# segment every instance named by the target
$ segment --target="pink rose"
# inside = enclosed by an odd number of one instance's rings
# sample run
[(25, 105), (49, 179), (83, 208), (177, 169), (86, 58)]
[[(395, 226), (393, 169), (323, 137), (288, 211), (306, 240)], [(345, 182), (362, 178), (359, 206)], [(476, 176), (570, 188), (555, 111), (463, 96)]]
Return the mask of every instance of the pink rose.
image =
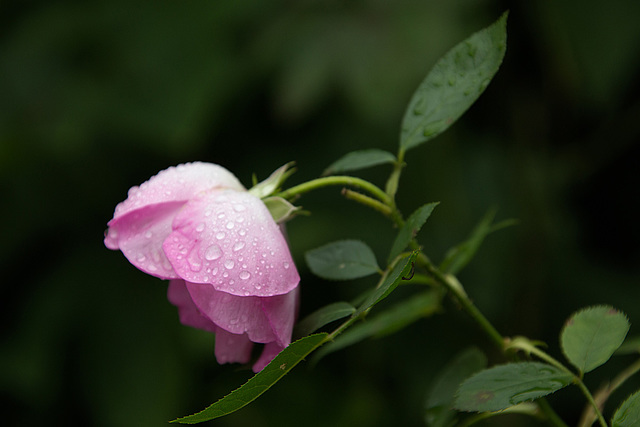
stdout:
[(265, 343), (262, 355), (252, 367), (257, 373), (289, 344), (297, 309), (299, 276), (281, 230), (262, 201), (245, 190), (235, 176), (222, 167), (215, 164), (196, 162), (166, 169), (139, 186), (130, 188), (127, 200), (117, 205), (113, 219), (109, 222), (104, 244), (111, 249), (119, 249), (134, 266), (150, 275), (169, 280), (168, 300), (178, 307), (180, 320), (183, 324), (216, 333), (215, 355), (219, 363), (249, 363), (253, 343)]

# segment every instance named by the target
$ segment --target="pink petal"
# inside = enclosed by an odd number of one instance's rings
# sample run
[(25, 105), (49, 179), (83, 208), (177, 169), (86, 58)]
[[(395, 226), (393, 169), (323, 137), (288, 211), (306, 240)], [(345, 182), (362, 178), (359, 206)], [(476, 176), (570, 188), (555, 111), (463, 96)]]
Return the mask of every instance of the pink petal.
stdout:
[(261, 298), (263, 310), (269, 321), (272, 330), (277, 338), (277, 342), (281, 347), (285, 347), (290, 344), (293, 327), (296, 319), (299, 303), (299, 288), (296, 288), (287, 294), (265, 298)]
[(185, 202), (169, 202), (160, 204), (149, 205), (118, 217), (109, 222), (109, 230), (104, 242), (110, 249), (120, 249), (128, 260), (139, 269), (151, 275), (165, 279), (173, 279), (179, 277), (173, 269), (163, 250), (162, 245), (167, 236), (171, 233), (171, 225), (175, 216)]
[(285, 348), (275, 342), (265, 344), (263, 351), (260, 356), (258, 360), (253, 364), (252, 370), (256, 373), (260, 371), (270, 363), (270, 362)]
[(114, 219), (127, 213), (151, 204), (180, 201), (185, 202), (200, 192), (214, 188), (231, 188), (239, 191), (244, 189), (236, 177), (223, 167), (215, 164), (199, 162), (194, 162), (171, 167), (160, 172), (138, 187), (132, 187), (129, 191), (127, 199), (116, 207)]
[(215, 346), (215, 356), (219, 364), (230, 363), (248, 363), (251, 357), (251, 352), (253, 345), (246, 334), (233, 334), (219, 328), (216, 333)]
[(171, 280), (169, 283), (167, 294), (169, 302), (177, 307), (181, 324), (215, 333), (218, 328), (205, 316), (198, 310), (189, 293), (183, 280)]
[(274, 341), (278, 338), (272, 329), (270, 322), (263, 309), (262, 298), (256, 297), (240, 297), (216, 290), (211, 284), (198, 284), (186, 282), (187, 289), (193, 301), (200, 311), (219, 327), (233, 334), (248, 334), (249, 339), (254, 342), (264, 343)]
[(175, 218), (172, 232), (163, 244), (164, 251), (177, 274), (188, 282), (212, 284), (216, 290), (239, 296), (269, 296), (285, 294), (296, 287), (300, 279), (281, 231), (260, 199), (246, 192), (227, 190), (215, 190), (200, 194), (188, 202)]

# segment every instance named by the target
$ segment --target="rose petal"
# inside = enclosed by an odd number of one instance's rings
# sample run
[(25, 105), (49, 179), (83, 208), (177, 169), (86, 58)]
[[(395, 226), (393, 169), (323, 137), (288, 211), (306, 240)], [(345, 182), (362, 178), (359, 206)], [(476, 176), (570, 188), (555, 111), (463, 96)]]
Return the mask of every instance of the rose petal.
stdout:
[(290, 344), (293, 327), (296, 319), (299, 302), (299, 288), (296, 288), (287, 294), (264, 298), (260, 298), (264, 312), (269, 321), (272, 330), (276, 336), (278, 344), (283, 348)]
[(248, 337), (247, 334), (235, 334), (227, 332), (224, 329), (218, 328), (215, 341), (215, 356), (219, 364), (230, 363), (246, 363), (250, 361), (253, 344)]
[(198, 284), (186, 282), (187, 289), (193, 301), (200, 311), (219, 327), (233, 334), (240, 334), (247, 333), (250, 340), (254, 342), (263, 343), (274, 341), (278, 338), (272, 329), (270, 322), (263, 309), (261, 298), (257, 297), (240, 297), (216, 290), (211, 284)]
[(165, 169), (138, 187), (132, 187), (129, 191), (127, 199), (118, 205), (115, 210), (114, 219), (127, 213), (151, 204), (180, 201), (185, 202), (200, 192), (214, 188), (230, 188), (240, 191), (245, 189), (232, 173), (217, 164), (198, 162), (193, 162)]
[(278, 355), (278, 354), (285, 348), (275, 342), (265, 344), (264, 348), (258, 360), (253, 364), (252, 370), (256, 373), (260, 371)]
[(162, 245), (167, 236), (171, 233), (171, 225), (175, 216), (184, 203), (180, 202), (168, 202), (160, 204), (149, 205), (121, 216), (109, 222), (109, 229), (108, 234), (105, 238), (105, 244), (111, 249), (120, 249), (128, 260), (135, 266), (146, 273), (164, 279), (171, 279), (179, 277), (173, 269), (163, 250)]
[(187, 289), (184, 280), (171, 280), (169, 283), (167, 294), (169, 302), (177, 307), (181, 324), (215, 333), (217, 329), (214, 323), (210, 321), (207, 317), (202, 314), (193, 301)]
[(230, 190), (216, 190), (202, 193), (188, 202), (180, 211), (173, 222), (173, 231), (164, 242), (164, 251), (177, 274), (188, 282), (212, 284), (217, 290), (239, 296), (259, 296), (263, 297), (284, 294), (296, 287), (300, 279), (283, 235), (262, 201), (249, 193)]

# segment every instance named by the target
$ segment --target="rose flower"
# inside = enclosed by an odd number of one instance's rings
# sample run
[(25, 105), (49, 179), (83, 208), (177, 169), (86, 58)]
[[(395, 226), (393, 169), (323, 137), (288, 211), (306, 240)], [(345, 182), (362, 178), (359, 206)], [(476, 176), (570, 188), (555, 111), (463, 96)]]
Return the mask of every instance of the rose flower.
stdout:
[(290, 341), (298, 303), (298, 284), (300, 279), (283, 234), (261, 199), (246, 191), (234, 175), (222, 167), (214, 164), (197, 162), (166, 169), (139, 186), (130, 189), (126, 200), (117, 205), (113, 219), (109, 223), (104, 242), (108, 248), (121, 251), (134, 266), (146, 273), (169, 281), (168, 300), (178, 307), (180, 320), (183, 324), (215, 333), (215, 355), (219, 363), (250, 362), (253, 343), (265, 344), (261, 355), (252, 367), (255, 372), (261, 371)]

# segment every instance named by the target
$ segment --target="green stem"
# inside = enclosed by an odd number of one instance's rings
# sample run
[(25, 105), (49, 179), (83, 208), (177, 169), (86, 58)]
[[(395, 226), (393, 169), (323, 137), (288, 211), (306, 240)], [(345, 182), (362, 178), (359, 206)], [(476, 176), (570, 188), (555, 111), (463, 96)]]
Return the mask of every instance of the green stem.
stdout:
[(291, 199), (295, 197), (320, 188), (331, 186), (349, 186), (359, 188), (367, 192), (382, 202), (387, 205), (391, 205), (391, 200), (385, 192), (373, 184), (365, 180), (356, 177), (346, 176), (331, 176), (327, 177), (319, 178), (294, 186), (275, 195), (287, 199)]
[(454, 276), (444, 274), (432, 264), (428, 258), (421, 252), (417, 259), (420, 265), (424, 267), (435, 279), (449, 290), (460, 305), (476, 322), (501, 352), (504, 351), (504, 338), (491, 323), (473, 303), (466, 293), (461, 285)]
[(347, 198), (353, 200), (366, 206), (368, 206), (380, 212), (386, 216), (390, 217), (392, 214), (391, 208), (387, 205), (381, 202), (363, 194), (355, 191), (344, 188), (341, 193)]

